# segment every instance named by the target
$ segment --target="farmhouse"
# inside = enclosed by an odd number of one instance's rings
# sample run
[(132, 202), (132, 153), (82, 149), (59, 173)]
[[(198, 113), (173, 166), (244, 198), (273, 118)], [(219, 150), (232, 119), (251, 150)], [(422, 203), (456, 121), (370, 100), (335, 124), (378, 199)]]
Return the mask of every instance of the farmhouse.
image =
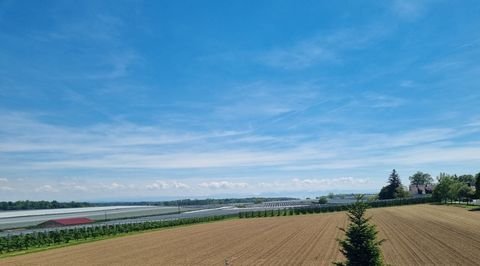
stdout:
[(425, 185), (410, 185), (409, 187), (409, 191), (411, 195), (417, 195), (430, 194), (433, 192), (434, 186), (435, 185), (429, 184)]
[(88, 218), (78, 217), (80, 218), (69, 218), (59, 219), (49, 220), (38, 225), (40, 227), (46, 228), (49, 227), (58, 227), (76, 225), (88, 224), (94, 222), (94, 221)]

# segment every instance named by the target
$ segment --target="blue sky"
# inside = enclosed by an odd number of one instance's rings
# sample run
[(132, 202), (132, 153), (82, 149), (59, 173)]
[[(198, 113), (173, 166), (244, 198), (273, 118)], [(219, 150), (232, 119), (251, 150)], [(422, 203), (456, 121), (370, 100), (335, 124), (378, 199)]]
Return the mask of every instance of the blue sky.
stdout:
[(0, 1), (0, 193), (3, 200), (34, 199), (79, 200), (146, 199), (271, 195), (314, 196), (329, 192), (375, 192), (382, 186), (393, 168), (397, 169), (404, 183), (408, 184), (408, 176), (420, 169), (435, 176), (442, 172), (462, 174), (480, 172), (480, 3), (476, 1), (288, 1)]

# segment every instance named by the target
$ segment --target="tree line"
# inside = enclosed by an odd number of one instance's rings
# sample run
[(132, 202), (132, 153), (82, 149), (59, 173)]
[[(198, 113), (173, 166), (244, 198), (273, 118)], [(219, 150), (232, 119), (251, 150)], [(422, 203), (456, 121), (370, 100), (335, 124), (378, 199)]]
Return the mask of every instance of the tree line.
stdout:
[[(345, 204), (343, 205), (315, 206), (307, 206), (290, 208), (278, 209), (274, 210), (274, 209), (258, 211), (248, 211), (240, 212), (238, 215), (239, 218), (251, 218), (264, 217), (285, 216), (300, 215), (322, 213), (343, 211), (347, 211), (351, 208), (352, 204)], [(402, 198), (389, 200), (375, 201), (368, 201), (364, 203), (370, 208), (375, 208), (384, 207), (405, 205), (418, 204), (430, 203), (436, 201), (431, 197), (421, 197), (417, 198)]]
[(139, 223), (120, 224), (110, 225), (103, 225), (62, 229), (51, 231), (37, 232), (25, 234), (4, 236), (0, 238), (0, 254), (2, 254), (26, 250), (70, 243), (73, 241), (85, 241), (98, 238), (120, 234), (126, 234), (132, 232), (137, 232), (162, 228), (199, 223), (223, 220), (233, 216), (231, 215), (216, 216), (189, 218), (165, 221), (150, 221)]
[[(444, 173), (440, 173), (435, 184), (433, 179), (430, 174), (418, 171), (413, 175), (409, 177), (410, 185), (417, 187), (422, 194), (432, 194), (434, 200), (439, 202), (458, 201), (470, 203), (474, 199), (480, 199), (480, 173), (476, 174), (475, 176), (470, 174), (460, 175), (451, 175)], [(378, 196), (379, 199), (388, 199), (407, 198), (411, 196), (409, 192), (404, 187), (396, 170), (394, 168), (388, 179), (388, 184), (382, 188)]]
[[(476, 174), (476, 176), (470, 175), (464, 175), (460, 176), (441, 173), (437, 179), (438, 181), (435, 188), (433, 192), (433, 197), (438, 201), (444, 202), (444, 203), (456, 201), (469, 203), (474, 199), (480, 199), (480, 173)], [(475, 191), (472, 187), (473, 184), (475, 187)]]
[(211, 205), (246, 203), (257, 203), (255, 204), (271, 201), (277, 201), (294, 200), (297, 198), (285, 197), (250, 197), (248, 198), (235, 198), (213, 199), (209, 198), (205, 199), (187, 199), (167, 201), (150, 201), (128, 202), (104, 202), (100, 203), (78, 202), (73, 201), (69, 202), (59, 202), (55, 200), (51, 201), (32, 201), (28, 200), (22, 201), (0, 201), (0, 210), (4, 211), (15, 210), (24, 210), (47, 209), (69, 208), (86, 207), (111, 206), (121, 205), (128, 206), (150, 205), (153, 206), (188, 206)]
[(4, 211), (15, 210), (23, 210), (46, 209), (70, 208), (84, 207), (91, 207), (96, 205), (86, 202), (59, 202), (54, 200), (52, 201), (32, 201), (26, 200), (24, 201), (0, 201), (0, 210)]

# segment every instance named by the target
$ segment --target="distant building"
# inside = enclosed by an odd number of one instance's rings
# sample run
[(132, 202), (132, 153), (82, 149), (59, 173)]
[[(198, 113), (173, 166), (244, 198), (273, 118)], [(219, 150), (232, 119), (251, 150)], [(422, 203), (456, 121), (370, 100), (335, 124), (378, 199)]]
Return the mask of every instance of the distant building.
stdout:
[(49, 220), (38, 225), (38, 227), (48, 228), (49, 227), (61, 227), (66, 226), (79, 225), (93, 223), (94, 221), (88, 218), (78, 217), (80, 218), (69, 218), (59, 219)]
[(435, 185), (431, 184), (426, 184), (428, 185), (410, 185), (409, 187), (409, 191), (411, 195), (417, 195), (432, 194)]

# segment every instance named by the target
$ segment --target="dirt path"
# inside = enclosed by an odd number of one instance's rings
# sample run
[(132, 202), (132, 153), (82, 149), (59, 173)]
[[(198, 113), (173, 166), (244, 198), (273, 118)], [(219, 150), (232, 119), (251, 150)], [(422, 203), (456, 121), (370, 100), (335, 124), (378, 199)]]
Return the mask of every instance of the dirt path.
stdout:
[[(347, 222), (345, 213), (234, 220), (170, 229), (108, 240), (9, 258), (0, 260), (0, 265), (225, 265), (225, 260), (231, 265), (331, 265), (331, 261), (337, 261), (342, 259), (336, 238), (343, 237), (338, 227), (345, 227)], [(480, 260), (480, 212), (469, 212), (464, 209), (452, 207), (423, 205), (374, 209), (369, 212), (380, 231), (379, 237), (388, 239), (382, 247), (386, 262), (392, 265), (477, 265)]]

